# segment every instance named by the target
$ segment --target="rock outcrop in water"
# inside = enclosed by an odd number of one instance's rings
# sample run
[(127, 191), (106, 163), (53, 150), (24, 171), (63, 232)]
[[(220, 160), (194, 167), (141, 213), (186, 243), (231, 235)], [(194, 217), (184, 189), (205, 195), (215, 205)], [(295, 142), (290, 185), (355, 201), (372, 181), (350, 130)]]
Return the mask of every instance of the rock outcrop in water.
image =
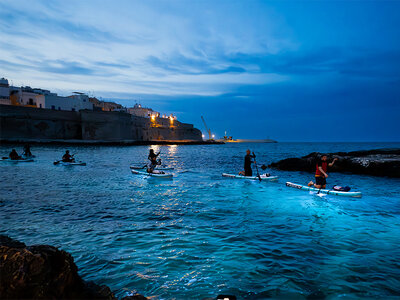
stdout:
[[(48, 245), (27, 246), (23, 243), (14, 240), (6, 236), (0, 235), (0, 298), (3, 299), (109, 299), (116, 299), (108, 286), (99, 286), (92, 282), (85, 282), (78, 274), (78, 269), (69, 253)], [(124, 298), (132, 300), (139, 300), (148, 299), (140, 295), (136, 295)]]
[[(332, 161), (334, 157), (338, 158), (335, 164), (329, 170), (329, 172), (343, 172), (357, 174), (361, 174), (377, 176), (384, 176), (400, 178), (400, 149), (375, 149), (377, 150), (372, 150), (348, 152), (327, 153), (328, 161)], [(281, 170), (315, 172), (315, 167), (316, 161), (321, 154), (322, 153), (314, 152), (300, 158), (288, 158), (269, 165), (269, 167)]]

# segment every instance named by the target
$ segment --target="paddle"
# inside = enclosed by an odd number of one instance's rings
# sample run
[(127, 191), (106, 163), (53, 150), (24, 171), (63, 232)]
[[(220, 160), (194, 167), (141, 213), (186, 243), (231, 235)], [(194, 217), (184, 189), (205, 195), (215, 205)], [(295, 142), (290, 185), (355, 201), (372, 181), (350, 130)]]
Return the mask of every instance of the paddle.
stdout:
[(253, 151), (254, 163), (256, 167), (257, 174), (257, 178), (258, 177), (260, 182), (261, 182), (261, 178), (259, 173), (257, 164), (255, 159), (256, 157), (255, 153)]

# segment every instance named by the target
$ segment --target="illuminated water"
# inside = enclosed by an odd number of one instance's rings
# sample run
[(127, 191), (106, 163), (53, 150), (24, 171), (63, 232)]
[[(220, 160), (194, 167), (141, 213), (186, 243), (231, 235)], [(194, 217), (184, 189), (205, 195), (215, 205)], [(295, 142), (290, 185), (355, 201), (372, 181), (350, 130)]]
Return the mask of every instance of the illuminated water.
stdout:
[[(263, 299), (268, 297), (299, 298), (328, 296), (333, 299), (345, 296), (384, 298), (400, 295), (400, 180), (344, 174), (331, 174), (327, 184), (345, 184), (363, 192), (363, 199), (354, 199), (331, 196), (321, 197), (285, 187), (285, 181), (304, 183), (313, 178), (312, 174), (297, 172), (273, 172), (281, 177), (277, 183), (250, 182), (221, 178), (221, 172), (238, 172), (243, 164), (244, 151), (249, 147), (257, 153), (260, 163), (269, 163), (283, 158), (304, 155), (314, 151), (330, 152), (389, 147), (400, 147), (400, 144), (341, 144), (280, 143), (276, 144), (240, 144), (189, 146), (157, 146), (165, 163), (175, 167), (173, 180), (146, 179), (132, 175), (129, 169), (129, 163), (145, 161), (149, 147), (70, 147), (71, 151), (87, 163), (87, 167), (69, 167), (55, 166), (51, 163), (62, 155), (62, 148), (54, 146), (33, 147), (32, 151), (37, 155), (37, 162), (17, 165), (1, 163), (0, 204), (0, 233), (30, 244), (44, 243), (56, 246), (72, 254), (84, 279), (107, 285), (120, 297), (134, 291), (161, 299), (198, 299), (215, 296), (220, 293), (233, 294), (240, 298)], [(3, 157), (12, 146), (1, 145), (0, 152)]]

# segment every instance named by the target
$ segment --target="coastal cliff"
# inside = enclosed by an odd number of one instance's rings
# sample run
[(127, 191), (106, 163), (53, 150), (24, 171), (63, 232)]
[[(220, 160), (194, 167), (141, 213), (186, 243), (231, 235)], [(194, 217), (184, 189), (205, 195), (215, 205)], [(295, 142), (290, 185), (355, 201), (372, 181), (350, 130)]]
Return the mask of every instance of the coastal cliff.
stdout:
[[(341, 172), (357, 174), (362, 174), (376, 176), (384, 176), (400, 178), (400, 149), (378, 149), (372, 150), (347, 152), (327, 153), (328, 161), (332, 161), (334, 157), (339, 158), (334, 165), (329, 168), (329, 172)], [(315, 172), (315, 166), (316, 160), (322, 155), (316, 151), (300, 158), (289, 158), (270, 164), (269, 167), (281, 170), (292, 171), (298, 171)]]
[(191, 125), (174, 120), (172, 125), (169, 119), (165, 118), (158, 118), (154, 121), (144, 117), (135, 116), (122, 112), (109, 112), (84, 110), (78, 111), (61, 111), (45, 109), (5, 105), (0, 105), (0, 141), (22, 142), (26, 141), (31, 142), (36, 141), (40, 142), (59, 141), (85, 141), (93, 143), (120, 142), (131, 143), (140, 142), (163, 141), (202, 142), (202, 132)]

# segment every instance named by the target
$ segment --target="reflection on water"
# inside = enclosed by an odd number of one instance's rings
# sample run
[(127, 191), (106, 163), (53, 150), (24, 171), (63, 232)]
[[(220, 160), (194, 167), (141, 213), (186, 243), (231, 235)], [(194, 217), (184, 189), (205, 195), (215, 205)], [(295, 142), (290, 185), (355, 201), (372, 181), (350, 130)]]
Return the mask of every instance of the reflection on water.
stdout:
[[(400, 252), (398, 246), (400, 231), (400, 183), (399, 179), (377, 178), (344, 174), (331, 174), (328, 184), (345, 184), (363, 192), (363, 198), (356, 199), (317, 195), (284, 187), (284, 181), (306, 183), (313, 175), (308, 173), (270, 171), (281, 177), (277, 183), (240, 181), (222, 178), (221, 172), (237, 172), (241, 170), (246, 149), (250, 147), (261, 164), (292, 156), (304, 155), (314, 151), (329, 152), (400, 146), (391, 144), (278, 144), (237, 144), (196, 146), (70, 147), (71, 153), (77, 153), (77, 159), (88, 162), (86, 167), (68, 168), (51, 164), (65, 150), (56, 146), (32, 147), (38, 161), (24, 165), (1, 165), (0, 204), (0, 232), (29, 244), (47, 243), (68, 251), (73, 255), (83, 277), (110, 286), (119, 297), (137, 292), (163, 299), (196, 299), (215, 296), (219, 294), (234, 294), (240, 298), (259, 299), (270, 297), (356, 297), (383, 298), (400, 295)], [(129, 164), (146, 162), (150, 147), (160, 154), (163, 163), (175, 168), (173, 180), (148, 179), (130, 174)], [(1, 145), (0, 150), (5, 156), (10, 147)]]

